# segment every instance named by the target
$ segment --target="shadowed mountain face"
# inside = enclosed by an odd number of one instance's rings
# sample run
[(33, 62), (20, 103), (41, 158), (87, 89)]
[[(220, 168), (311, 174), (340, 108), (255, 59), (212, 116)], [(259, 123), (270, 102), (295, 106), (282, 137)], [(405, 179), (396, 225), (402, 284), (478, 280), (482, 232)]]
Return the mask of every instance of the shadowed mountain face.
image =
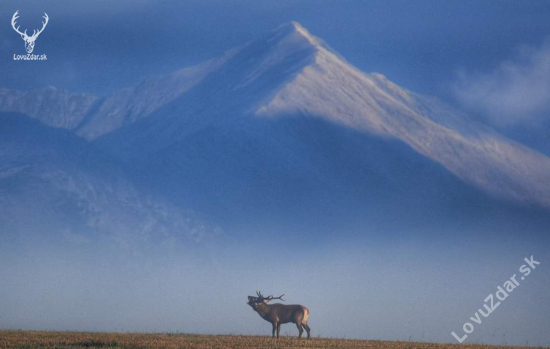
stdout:
[[(134, 215), (145, 216), (155, 207), (142, 202), (140, 190), (164, 198), (174, 210), (193, 209), (228, 228), (235, 234), (248, 234), (253, 231), (286, 233), (347, 230), (354, 231), (367, 225), (381, 232), (405, 230), (410, 227), (432, 229), (449, 223), (481, 221), (505, 224), (496, 217), (543, 222), (530, 216), (543, 217), (550, 206), (550, 158), (504, 137), (444, 104), (400, 88), (379, 74), (365, 74), (349, 64), (321, 40), (293, 21), (281, 26), (266, 37), (234, 49), (219, 58), (112, 93), (102, 99), (60, 91), (26, 94), (4, 91), (3, 110), (24, 112), (48, 125), (64, 128), (68, 131), (32, 127), (39, 144), (43, 133), (53, 139), (70, 137), (70, 145), (50, 146), (50, 167), (36, 169), (31, 179), (43, 181), (40, 173), (67, 166), (80, 173), (69, 176), (76, 186), (102, 186), (116, 197), (104, 200), (100, 210), (110, 217), (109, 225), (134, 226), (136, 231), (150, 219), (127, 222), (121, 219)], [(44, 94), (52, 107), (59, 106), (60, 119), (54, 110), (26, 107), (21, 98), (44, 101)], [(10, 147), (24, 158), (29, 144), (13, 137)], [(41, 196), (52, 196), (55, 190), (74, 194), (68, 186), (51, 187), (51, 182), (39, 182), (49, 188)], [(124, 183), (136, 193), (122, 195), (112, 183)], [(25, 172), (10, 165), (4, 171), (18, 178)], [(118, 211), (129, 202), (138, 202), (128, 214)], [(132, 200), (120, 199), (120, 195), (137, 196)], [(66, 211), (67, 218), (81, 213)], [(165, 216), (163, 225), (172, 219)], [(24, 135), (24, 126), (17, 131)]]
[(522, 210), (514, 205), (505, 205), (462, 181), (437, 163), (417, 153), (407, 145), (395, 140), (385, 139), (332, 124), (312, 116), (294, 115), (277, 120), (253, 119), (245, 123), (210, 126), (147, 158), (139, 164), (142, 183), (152, 185), (155, 192), (160, 193), (174, 203), (206, 213), (235, 233), (255, 230), (277, 230), (277, 236), (293, 235), (297, 231), (322, 236), (344, 234), (348, 231), (367, 231), (377, 234), (393, 234), (415, 229), (427, 231), (450, 223), (476, 226), (487, 220), (496, 222), (496, 217), (511, 215), (516, 219), (522, 219)]

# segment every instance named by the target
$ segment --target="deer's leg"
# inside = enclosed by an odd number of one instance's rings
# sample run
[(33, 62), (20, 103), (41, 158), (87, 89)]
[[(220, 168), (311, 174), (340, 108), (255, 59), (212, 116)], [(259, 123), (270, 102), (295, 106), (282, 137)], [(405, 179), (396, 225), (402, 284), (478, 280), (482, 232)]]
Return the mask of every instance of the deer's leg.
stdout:
[(279, 322), (277, 325), (277, 338), (279, 338), (280, 329), (281, 325)]
[(276, 323), (272, 323), (272, 338), (276, 337), (275, 336), (276, 329), (277, 327)]
[(302, 325), (302, 324), (298, 322), (299, 323), (296, 323), (299, 333), (299, 338), (301, 338), (303, 332)]
[(305, 330), (306, 330), (307, 334), (307, 339), (311, 338), (310, 337), (310, 327), (306, 324), (308, 323), (303, 323), (302, 325)]

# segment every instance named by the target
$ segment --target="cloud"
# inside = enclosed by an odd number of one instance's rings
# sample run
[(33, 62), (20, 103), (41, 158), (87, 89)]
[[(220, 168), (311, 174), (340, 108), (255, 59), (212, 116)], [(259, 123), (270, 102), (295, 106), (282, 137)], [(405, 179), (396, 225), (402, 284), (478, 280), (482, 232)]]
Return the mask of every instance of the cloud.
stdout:
[(500, 126), (507, 126), (522, 123), (538, 124), (546, 118), (550, 118), (550, 38), (539, 47), (521, 47), (514, 58), (503, 62), (491, 72), (478, 74), (459, 73), (459, 81), (454, 85), (453, 90), (455, 96), (466, 108), (482, 114), (494, 123)]

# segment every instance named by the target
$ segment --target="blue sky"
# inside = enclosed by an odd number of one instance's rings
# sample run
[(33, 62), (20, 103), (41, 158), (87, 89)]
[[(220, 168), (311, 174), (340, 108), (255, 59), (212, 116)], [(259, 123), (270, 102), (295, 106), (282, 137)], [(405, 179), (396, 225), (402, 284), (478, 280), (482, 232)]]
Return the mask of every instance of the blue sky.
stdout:
[[(35, 246), (20, 255), (0, 248), (0, 264), (11, 268), (0, 268), (0, 279), (11, 280), (0, 288), (0, 298), (11, 301), (0, 305), (0, 328), (102, 330), (168, 331), (263, 334), (268, 332), (260, 319), (245, 306), (246, 296), (259, 288), (266, 293), (289, 293), (291, 302), (303, 302), (311, 308), (313, 335), (407, 340), (411, 334), (414, 340), (453, 341), (450, 331), (457, 332), (494, 289), (517, 271), (525, 256), (541, 256), (541, 267), (484, 325), (476, 329), (474, 340), (502, 344), (506, 334), (511, 344), (549, 345), (547, 330), (549, 302), (545, 297), (550, 280), (546, 235), (541, 227), (521, 226), (501, 227), (493, 222), (484, 222), (490, 229), (468, 221), (461, 227), (441, 226), (434, 230), (385, 235), (372, 226), (332, 236), (326, 233), (306, 251), (294, 247), (281, 252), (275, 248), (233, 241), (214, 253), (210, 265), (178, 255), (148, 255), (144, 252), (114, 257), (110, 250), (68, 250), (59, 245), (43, 251)], [(546, 91), (550, 92), (549, 46), (550, 30), (550, 2), (544, 1), (243, 1), (57, 1), (1, 1), (0, 52), (2, 59), (0, 87), (29, 90), (50, 86), (103, 96), (116, 89), (136, 84), (153, 75), (164, 74), (220, 55), (227, 50), (260, 37), (282, 23), (294, 20), (322, 39), (354, 65), (367, 72), (378, 72), (412, 91), (436, 96), (493, 121), (495, 125), (537, 120), (550, 114)], [(17, 9), (21, 28), (39, 28), (45, 11), (51, 20), (37, 41), (34, 54), (48, 54), (47, 62), (14, 62), (13, 54), (24, 54), (24, 43), (8, 24)], [(200, 315), (200, 306), (220, 313), (220, 319), (231, 318), (235, 311), (242, 317), (229, 324)], [(511, 96), (521, 98), (523, 103), (503, 104)], [(349, 317), (336, 325), (329, 316)], [(252, 236), (253, 231), (244, 231), (241, 236)], [(217, 293), (224, 292), (222, 305)], [(479, 101), (479, 95), (492, 97)], [(269, 261), (280, 261), (275, 268)]]
[(550, 34), (550, 3), (538, 1), (433, 1), (220, 1), (140, 1), (117, 1), (119, 2), (51, 1), (3, 2), (2, 54), (9, 56), (21, 52), (23, 42), (7, 23), (17, 9), (21, 15), (17, 23), (29, 28), (39, 27), (42, 13), (47, 11), (51, 22), (38, 40), (35, 53), (48, 53), (50, 60), (32, 65), (9, 61), (4, 66), (2, 86), (26, 90), (52, 85), (63, 88), (103, 95), (114, 89), (138, 83), (149, 76), (168, 72), (218, 56), (226, 50), (255, 39), (284, 22), (296, 20), (315, 35), (324, 39), (353, 64), (365, 71), (382, 73), (397, 83), (417, 92), (447, 97), (460, 72), (487, 73), (494, 70), (505, 60), (514, 59), (520, 46), (540, 46)]

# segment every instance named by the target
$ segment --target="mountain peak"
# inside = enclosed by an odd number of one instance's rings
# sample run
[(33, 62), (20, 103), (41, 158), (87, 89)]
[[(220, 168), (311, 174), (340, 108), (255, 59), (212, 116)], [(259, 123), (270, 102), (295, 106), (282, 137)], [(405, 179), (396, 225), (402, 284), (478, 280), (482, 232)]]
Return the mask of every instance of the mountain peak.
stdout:
[(300, 35), (305, 38), (313, 42), (316, 41), (317, 38), (310, 33), (309, 32), (306, 28), (302, 26), (299, 22), (295, 21), (289, 21), (291, 22), (284, 23), (279, 26), (275, 29), (275, 32), (284, 32), (288, 34), (295, 34)]
[(280, 41), (287, 40), (295, 42), (300, 41), (305, 45), (316, 46), (321, 46), (321, 40), (309, 33), (309, 31), (299, 23), (295, 21), (284, 23), (279, 26), (274, 30), (271, 33), (270, 39), (267, 41)]

